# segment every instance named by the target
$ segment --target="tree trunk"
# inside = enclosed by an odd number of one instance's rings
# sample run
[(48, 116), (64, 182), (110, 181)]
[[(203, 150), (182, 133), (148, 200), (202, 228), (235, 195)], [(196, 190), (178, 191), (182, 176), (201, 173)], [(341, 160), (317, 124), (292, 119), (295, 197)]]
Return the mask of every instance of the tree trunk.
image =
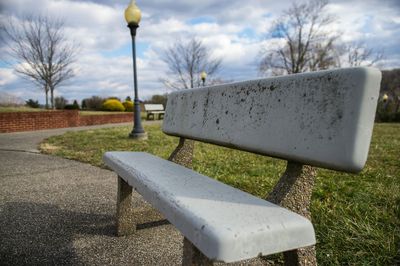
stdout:
[(45, 107), (47, 109), (49, 109), (48, 98), (48, 90), (46, 85), (45, 90), (46, 100), (45, 98), (46, 102)]
[(52, 87), (50, 87), (51, 99), (51, 107), (54, 111), (55, 108), (54, 99), (54, 88)]

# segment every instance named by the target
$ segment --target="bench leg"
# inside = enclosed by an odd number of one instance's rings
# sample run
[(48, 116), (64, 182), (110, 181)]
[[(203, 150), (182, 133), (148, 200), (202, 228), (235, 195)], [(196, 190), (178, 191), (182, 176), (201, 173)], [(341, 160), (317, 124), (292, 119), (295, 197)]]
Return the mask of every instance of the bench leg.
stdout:
[(187, 168), (192, 168), (192, 164), (194, 145), (194, 141), (183, 138), (179, 138), (179, 143), (175, 150), (172, 153), (168, 159), (170, 161), (174, 162), (183, 166)]
[(213, 262), (209, 259), (203, 254), (186, 238), (184, 238), (183, 243), (183, 252), (182, 265), (185, 266), (204, 266), (213, 265)]
[[(184, 138), (180, 138), (179, 143), (175, 150), (172, 153), (168, 159), (169, 160), (183, 166), (192, 169), (192, 164), (194, 145), (194, 140), (188, 140)], [(184, 238), (183, 243), (183, 250), (182, 265), (187, 266), (202, 265), (206, 266), (207, 265), (213, 265), (212, 261), (211, 261), (198, 250), (188, 239)]]
[[(315, 169), (310, 166), (306, 166), (295, 162), (288, 162), (286, 170), (271, 193), (268, 195), (267, 200), (297, 213), (311, 220), (310, 203), (316, 175)], [(315, 246), (303, 248), (297, 250), (289, 251), (284, 253), (285, 265), (317, 265)]]
[(119, 176), (118, 177), (118, 181), (117, 204), (117, 211), (116, 215), (117, 233), (118, 236), (126, 236), (131, 234), (136, 231), (136, 225), (134, 219), (132, 204), (132, 187)]

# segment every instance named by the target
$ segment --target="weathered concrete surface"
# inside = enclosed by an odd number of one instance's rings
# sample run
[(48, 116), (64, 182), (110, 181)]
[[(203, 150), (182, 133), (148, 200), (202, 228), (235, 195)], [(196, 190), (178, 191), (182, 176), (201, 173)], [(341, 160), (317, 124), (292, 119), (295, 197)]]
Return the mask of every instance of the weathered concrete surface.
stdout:
[(267, 255), (299, 248), (315, 244), (315, 238), (313, 226), (308, 219), (261, 199), (171, 162), (144, 152), (106, 152), (103, 161), (157, 209), (174, 225), (204, 254), (210, 259), (218, 261), (233, 262), (256, 257), (262, 254)]
[(188, 90), (177, 91), (169, 95), (163, 127), (165, 133), (182, 137), (195, 139), (291, 160), (332, 169), (356, 172), (362, 169), (367, 157), (379, 92), (381, 75), (379, 70), (371, 68), (350, 68), (284, 76)]

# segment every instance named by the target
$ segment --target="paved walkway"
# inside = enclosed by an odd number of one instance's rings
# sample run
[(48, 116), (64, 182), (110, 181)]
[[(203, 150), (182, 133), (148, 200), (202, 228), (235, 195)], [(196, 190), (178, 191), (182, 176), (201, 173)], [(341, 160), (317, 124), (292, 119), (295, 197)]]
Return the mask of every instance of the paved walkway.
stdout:
[[(49, 136), (61, 134), (69, 130), (91, 129), (106, 126), (92, 126), (88, 127), (50, 130), (30, 132), (0, 134), (0, 265), (161, 265), (176, 265), (181, 263), (182, 237), (171, 225), (148, 226), (133, 236), (119, 238), (115, 236), (116, 176), (113, 172), (78, 162), (38, 153), (37, 146), (40, 141)], [(140, 209), (149, 209), (139, 198), (136, 202)]]

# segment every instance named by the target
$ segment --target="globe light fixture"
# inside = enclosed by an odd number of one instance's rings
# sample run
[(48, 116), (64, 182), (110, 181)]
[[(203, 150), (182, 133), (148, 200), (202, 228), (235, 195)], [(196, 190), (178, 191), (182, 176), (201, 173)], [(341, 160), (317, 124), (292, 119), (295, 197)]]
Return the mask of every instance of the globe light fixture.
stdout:
[(135, 0), (132, 0), (126, 9), (125, 10), (125, 14), (124, 12), (126, 22), (128, 23), (128, 28), (129, 26), (129, 24), (133, 24), (137, 26), (137, 28), (141, 19), (141, 12), (139, 8), (137, 7), (136, 2)]
[(388, 99), (389, 98), (387, 94), (385, 93), (382, 98), (385, 103)]
[(133, 114), (134, 118), (133, 125), (133, 129), (129, 136), (134, 139), (147, 139), (147, 134), (144, 130), (141, 124), (141, 112), (140, 103), (138, 95), (137, 75), (136, 56), (136, 49), (135, 40), (137, 28), (139, 27), (139, 23), (141, 19), (141, 11), (137, 6), (135, 0), (132, 0), (128, 6), (125, 10), (125, 19), (128, 25), (127, 25), (130, 30), (132, 42), (132, 47), (133, 69), (134, 91), (134, 107)]
[(201, 76), (202, 83), (203, 87), (205, 86), (205, 82), (207, 75), (208, 74), (204, 71), (202, 71), (200, 76)]

